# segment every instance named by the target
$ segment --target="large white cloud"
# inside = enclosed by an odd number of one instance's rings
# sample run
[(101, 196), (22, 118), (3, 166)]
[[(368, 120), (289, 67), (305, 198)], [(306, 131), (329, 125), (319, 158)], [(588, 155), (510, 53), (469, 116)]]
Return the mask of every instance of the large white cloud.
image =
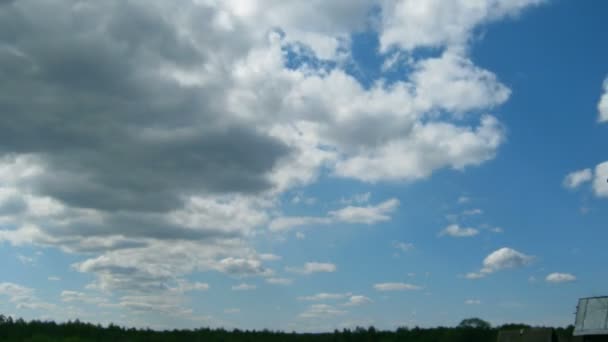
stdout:
[[(318, 218), (290, 218), (269, 223), (284, 191), (315, 182), (322, 173), (369, 182), (418, 180), (442, 168), (461, 170), (492, 159), (505, 138), (501, 123), (490, 114), (478, 116), (507, 101), (510, 91), (492, 72), (476, 66), (461, 46), (479, 24), (512, 14), (537, 1), (479, 1), (473, 12), (467, 1), (456, 1), (445, 8), (435, 1), (397, 3), (359, 0), (319, 1), (231, 1), (199, 0), (179, 2), (155, 0), (90, 2), (21, 0), (0, 5), (0, 62), (4, 67), (0, 79), (4, 86), (0, 99), (0, 121), (0, 241), (56, 247), (81, 256), (74, 269), (96, 275), (90, 289), (120, 293), (120, 307), (138, 310), (154, 307), (188, 313), (177, 307), (186, 301), (174, 290), (190, 273), (216, 271), (233, 276), (270, 276), (272, 271), (247, 241), (261, 229), (331, 222), (372, 224), (388, 220), (399, 203), (395, 198), (375, 205), (351, 205)], [(411, 61), (411, 72), (393, 82), (380, 78), (367, 88), (341, 66), (349, 58), (351, 33), (368, 29), (377, 30), (383, 48), (446, 47), (435, 56)], [(287, 50), (303, 60), (329, 59), (335, 67), (317, 69), (312, 62), (288, 68)], [(269, 278), (269, 283), (288, 283), (285, 278)], [(418, 33), (411, 35), (410, 25), (414, 23)], [(369, 17), (380, 8), (380, 18)], [(171, 295), (172, 304), (160, 298)]]
[(419, 47), (438, 47), (448, 45), (461, 45), (467, 43), (474, 29), (481, 23), (499, 19), (508, 15), (514, 15), (526, 7), (544, 2), (541, 0), (520, 0), (512, 1), (490, 0), (475, 1), (467, 0), (456, 0), (452, 1), (430, 0), (425, 1), (409, 0), (398, 1), (382, 0), (382, 23), (381, 48), (385, 50), (392, 46), (396, 46), (407, 49), (413, 49)]
[(599, 114), (598, 121), (601, 122), (608, 122), (608, 79), (607, 77), (603, 84), (603, 92), (598, 103), (598, 110)]
[(608, 197), (608, 161), (606, 161), (597, 165), (595, 169), (595, 177), (593, 181), (593, 188), (596, 196), (601, 197)]

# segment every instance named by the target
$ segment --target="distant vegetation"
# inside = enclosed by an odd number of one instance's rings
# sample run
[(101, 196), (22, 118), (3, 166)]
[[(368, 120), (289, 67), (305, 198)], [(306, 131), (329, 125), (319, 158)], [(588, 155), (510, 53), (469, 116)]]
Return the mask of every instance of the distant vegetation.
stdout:
[[(489, 323), (477, 318), (463, 320), (459, 326), (450, 328), (443, 327), (429, 328), (411, 328), (403, 327), (393, 331), (378, 331), (374, 327), (337, 330), (331, 333), (305, 334), (263, 330), (264, 331), (251, 331), (202, 328), (193, 330), (156, 331), (148, 329), (125, 328), (111, 324), (105, 327), (77, 321), (57, 324), (51, 321), (33, 321), (27, 322), (21, 319), (14, 320), (0, 314), (0, 341), (22, 341), (27, 342), (68, 341), (72, 342), (87, 341), (110, 341), (114, 342), (133, 341), (265, 341), (393, 341), (432, 342), (444, 341), (457, 342), (495, 342), (499, 331), (526, 328), (530, 327), (522, 324), (513, 324), (496, 327), (491, 327)], [(556, 328), (556, 334), (563, 336), (571, 336), (573, 327), (564, 328)]]

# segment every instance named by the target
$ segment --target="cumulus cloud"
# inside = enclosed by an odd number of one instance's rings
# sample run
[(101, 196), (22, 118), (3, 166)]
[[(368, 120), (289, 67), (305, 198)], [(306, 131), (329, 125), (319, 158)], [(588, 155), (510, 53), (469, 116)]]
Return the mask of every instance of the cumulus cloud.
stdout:
[(572, 189), (576, 189), (581, 185), (592, 180), (593, 176), (591, 169), (587, 168), (569, 173), (564, 179), (563, 184), (566, 188)]
[(595, 169), (595, 177), (593, 181), (593, 189), (596, 196), (601, 197), (608, 197), (608, 161), (606, 161), (597, 165)]
[(299, 217), (295, 216), (289, 217), (278, 217), (272, 220), (269, 225), (270, 230), (277, 231), (290, 229), (303, 226), (326, 225), (334, 223), (367, 224), (367, 225), (374, 224), (390, 220), (390, 213), (394, 212), (398, 207), (400, 202), (396, 197), (374, 205), (360, 206), (354, 206), (350, 205), (340, 209), (328, 212), (326, 217), (315, 217), (307, 216)]
[(379, 291), (396, 291), (415, 290), (419, 290), (423, 288), (419, 286), (406, 283), (394, 282), (390, 282), (388, 283), (382, 283), (374, 284), (374, 288)]
[(505, 2), (498, 0), (490, 0), (471, 2), (464, 0), (451, 1), (447, 2), (436, 0), (424, 1), (407, 0), (398, 2), (390, 1), (382, 1), (382, 19), (381, 49), (385, 51), (394, 45), (408, 50), (420, 47), (438, 47), (448, 45), (461, 45), (467, 43), (475, 27), (482, 23), (496, 20), (506, 16), (516, 15), (525, 8), (534, 5), (540, 4), (544, 0), (526, 0)]
[(598, 112), (599, 114), (598, 121), (602, 123), (607, 122), (608, 122), (608, 79), (607, 77), (605, 81), (604, 79), (603, 88), (603, 92), (601, 96), (600, 100), (598, 103)]
[(232, 290), (235, 291), (247, 291), (256, 289), (256, 286), (252, 284), (242, 283), (241, 284), (233, 286), (232, 285)]
[(466, 301), (465, 299), (465, 304), (468, 305), (480, 305), (481, 303), (482, 302), (478, 299), (467, 299)]
[(354, 296), (350, 296), (349, 300), (345, 303), (342, 305), (347, 306), (358, 306), (374, 302), (369, 298), (365, 296), (359, 295), (352, 295)]
[(474, 272), (468, 273), (465, 277), (469, 279), (477, 279), (482, 278), (490, 274), (501, 270), (515, 268), (519, 268), (528, 265), (533, 261), (534, 257), (522, 253), (511, 248), (503, 247), (489, 254), (483, 261), (483, 266), (479, 272)]
[(594, 194), (599, 198), (608, 197), (608, 161), (597, 164), (593, 170), (590, 168), (575, 171), (567, 175), (564, 180), (564, 186), (567, 188), (574, 189), (587, 182), (591, 182), (591, 187)]
[[(511, 91), (491, 72), (475, 65), (465, 50), (452, 47), (464, 42), (477, 25), (518, 12), (539, 1), (524, 0), (506, 4), (485, 0), (473, 12), (464, 1), (440, 7), (437, 1), (428, 1), (429, 10), (450, 15), (427, 15), (408, 11), (409, 1), (400, 4), (360, 0), (298, 2), (272, 1), (193, 1), (179, 2), (152, 0), (87, 2), (22, 0), (0, 6), (0, 64), (7, 67), (0, 74), (0, 111), (9, 114), (0, 116), (0, 240), (17, 245), (43, 245), (79, 255), (73, 269), (95, 276), (88, 288), (120, 294), (119, 306), (133, 310), (158, 309), (187, 315), (180, 295), (171, 292), (189, 273), (216, 271), (233, 276), (269, 276), (272, 272), (248, 241), (258, 230), (335, 222), (370, 224), (386, 221), (399, 204), (396, 199), (369, 206), (365, 198), (319, 218), (289, 218), (270, 221), (285, 191), (313, 183), (324, 174), (369, 182), (418, 180), (444, 168), (460, 170), (491, 160), (504, 140), (504, 128), (493, 115), (478, 116), (507, 101)], [(382, 50), (437, 46), (444, 47), (438, 55), (411, 60), (411, 72), (390, 85), (379, 79), (367, 88), (344, 69), (342, 61), (349, 58), (351, 33), (377, 28)], [(309, 61), (330, 61), (331, 67), (315, 68), (313, 62), (287, 67), (287, 52)], [(371, 21), (369, 14), (379, 9), (380, 17)]]
[(468, 227), (460, 227), (459, 225), (455, 224), (451, 224), (442, 230), (439, 234), (440, 236), (463, 237), (471, 237), (476, 235), (480, 232), (477, 229)]
[(554, 283), (559, 283), (572, 282), (576, 280), (576, 278), (574, 275), (567, 273), (552, 273), (547, 275), (545, 279), (547, 282)]
[(336, 271), (337, 269), (336, 265), (331, 263), (311, 262), (307, 262), (301, 267), (287, 267), (286, 270), (290, 272), (304, 274), (308, 275), (314, 273), (331, 273)]

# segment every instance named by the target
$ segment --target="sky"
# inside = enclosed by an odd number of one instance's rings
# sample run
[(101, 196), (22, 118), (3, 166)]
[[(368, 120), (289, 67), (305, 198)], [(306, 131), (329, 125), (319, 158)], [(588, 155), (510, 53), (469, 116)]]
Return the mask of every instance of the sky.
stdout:
[(554, 0), (334, 0), (330, 1), (228, 0), (141, 1), (1, 0), (0, 11), (0, 313), (27, 319), (79, 320), (158, 329), (208, 327), (321, 331), (372, 325), (385, 330), (405, 326), (454, 326), (466, 317), (479, 317), (495, 324), (515, 322), (544, 325), (571, 325), (579, 297), (608, 295), (605, 261), (608, 256), (608, 87), (607, 2)]

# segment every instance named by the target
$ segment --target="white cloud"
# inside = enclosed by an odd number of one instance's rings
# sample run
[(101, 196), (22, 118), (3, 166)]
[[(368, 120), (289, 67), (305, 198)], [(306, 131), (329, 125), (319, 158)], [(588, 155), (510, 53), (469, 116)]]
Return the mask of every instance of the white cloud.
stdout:
[(60, 277), (54, 276), (49, 276), (47, 279), (50, 281), (60, 281), (61, 279)]
[(481, 303), (482, 302), (478, 299), (467, 299), (466, 301), (465, 299), (465, 304), (468, 305), (480, 305)]
[(592, 180), (593, 176), (591, 169), (587, 168), (588, 169), (579, 170), (568, 174), (564, 179), (563, 184), (566, 188), (573, 189), (577, 188), (584, 183), (588, 182)]
[(303, 267), (287, 267), (286, 270), (290, 272), (304, 274), (320, 273), (321, 272), (328, 273), (335, 272), (337, 269), (336, 265), (331, 263), (310, 262), (306, 262)]
[(282, 257), (274, 254), (266, 253), (262, 253), (264, 254), (259, 254), (259, 256), (260, 260), (267, 261), (277, 261), (282, 259)]
[(423, 288), (419, 286), (406, 283), (401, 283), (397, 282), (389, 283), (391, 282), (387, 283), (382, 283), (374, 284), (374, 288), (379, 291), (394, 291), (415, 290), (419, 290)]
[[(359, 0), (309, 1), (196, 1), (177, 4), (169, 1), (98, 2), (74, 7), (71, 1), (56, 0), (34, 10), (30, 1), (9, 8), (28, 20), (15, 22), (15, 51), (36, 61), (37, 70), (50, 78), (33, 77), (30, 69), (15, 68), (13, 72), (0, 74), (0, 83), (9, 85), (2, 93), (19, 110), (0, 123), (0, 178), (0, 240), (17, 245), (41, 245), (60, 249), (79, 258), (73, 268), (93, 275), (89, 289), (132, 294), (120, 297), (119, 306), (134, 310), (154, 310), (187, 315), (182, 293), (189, 286), (202, 291), (205, 286), (180, 282), (189, 274), (214, 270), (233, 276), (270, 276), (271, 272), (251, 244), (252, 237), (269, 225), (272, 230), (337, 222), (371, 224), (388, 220), (399, 204), (397, 198), (369, 206), (367, 193), (353, 199), (355, 205), (330, 212), (324, 217), (277, 218), (271, 222), (286, 191), (315, 182), (323, 173), (370, 182), (418, 180), (442, 168), (462, 170), (493, 158), (504, 139), (503, 127), (493, 115), (478, 116), (505, 102), (511, 93), (492, 72), (476, 66), (465, 51), (450, 46), (464, 42), (477, 25), (514, 13), (537, 1), (519, 0), (507, 4), (486, 0), (471, 12), (462, 0), (444, 7), (431, 0), (408, 12), (409, 1), (402, 4)], [(345, 71), (343, 61), (349, 58), (351, 33), (369, 29), (368, 15), (379, 3), (382, 13), (378, 27), (382, 48), (451, 45), (438, 56), (407, 60), (413, 71), (388, 86), (379, 77), (369, 88)], [(300, 57), (330, 59), (337, 67), (323, 71), (308, 65), (288, 69), (284, 52), (290, 48)], [(64, 72), (66, 60), (83, 68), (76, 76)], [(146, 22), (146, 36), (133, 31), (132, 22)], [(65, 24), (81, 17), (78, 30), (66, 29)], [(32, 90), (30, 97), (22, 97), (23, 86)], [(289, 279), (271, 278), (266, 282), (285, 283)], [(41, 20), (41, 16), (54, 12), (54, 20)], [(45, 116), (39, 116), (39, 103), (45, 103)], [(55, 122), (57, 130), (46, 130), (47, 122)], [(90, 56), (95, 56), (96, 67), (90, 67)], [(140, 120), (144, 112), (151, 120)], [(425, 8), (436, 12), (423, 14)]]
[(233, 286), (232, 285), (232, 290), (235, 291), (242, 291), (255, 290), (256, 288), (256, 286), (252, 284), (242, 283), (241, 284)]
[(31, 265), (35, 263), (36, 259), (37, 258), (32, 257), (28, 257), (20, 254), (18, 255), (17, 256), (18, 260), (23, 264), (27, 264)]
[(340, 203), (348, 205), (353, 204), (361, 204), (368, 203), (371, 197), (371, 192), (365, 192), (367, 193), (363, 193), (355, 194), (349, 198), (342, 198), (340, 199)]
[(419, 1), (415, 0), (393, 1), (381, 1), (382, 7), (382, 31), (380, 39), (381, 50), (385, 51), (394, 46), (409, 50), (419, 47), (439, 47), (449, 45), (462, 45), (467, 43), (476, 26), (483, 23), (496, 20), (506, 16), (515, 15), (527, 7), (544, 2), (540, 0), (523, 0), (511, 1), (489, 0), (475, 1), (459, 0), (447, 1), (435, 0)]
[(303, 301), (320, 301), (329, 300), (342, 299), (351, 296), (351, 293), (318, 293), (318, 294), (307, 296), (298, 297), (297, 299)]
[(463, 237), (471, 237), (476, 235), (480, 232), (477, 229), (468, 227), (460, 227), (459, 225), (455, 224), (451, 224), (442, 230), (439, 234), (440, 236)]
[(608, 161), (606, 161), (597, 165), (595, 169), (595, 178), (593, 181), (593, 189), (596, 196), (601, 197), (608, 197)]
[(304, 312), (299, 315), (302, 318), (325, 318), (335, 316), (343, 315), (349, 312), (337, 309), (331, 305), (323, 304), (313, 304)]
[(459, 205), (460, 204), (464, 204), (469, 202), (470, 200), (470, 198), (466, 196), (460, 196), (457, 201)]
[(374, 224), (376, 223), (390, 220), (390, 216), (388, 214), (392, 213), (399, 205), (399, 200), (393, 198), (374, 206), (367, 206), (363, 207), (349, 206), (335, 211), (331, 211), (329, 215), (339, 222), (366, 224)]
[(8, 297), (8, 302), (13, 303), (17, 309), (50, 310), (57, 308), (55, 304), (46, 302), (39, 299), (35, 294), (35, 290), (18, 284), (7, 282), (2, 282), (0, 285), (0, 296), (4, 296)]
[(606, 78), (603, 83), (603, 93), (598, 103), (598, 110), (599, 114), (598, 121), (602, 123), (604, 122), (608, 122), (608, 78)]
[(301, 232), (296, 232), (295, 237), (296, 235), (296, 239), (301, 240), (305, 239), (305, 234)]
[(483, 211), (481, 209), (477, 208), (473, 209), (463, 211), (462, 215), (466, 216), (470, 216), (479, 215), (483, 214)]
[(86, 293), (74, 291), (65, 290), (61, 292), (61, 298), (63, 302), (71, 303), (76, 302), (96, 305), (109, 302), (106, 298), (97, 296), (91, 293)]
[(413, 249), (414, 248), (414, 244), (412, 243), (408, 243), (396, 241), (395, 240), (392, 244), (393, 247), (403, 252), (407, 252)]
[(267, 278), (266, 281), (267, 283), (275, 285), (290, 285), (293, 281), (292, 279), (286, 278)]
[(375, 205), (361, 206), (349, 206), (333, 211), (328, 212), (327, 217), (313, 217), (309, 216), (297, 217), (280, 217), (276, 218), (270, 222), (269, 227), (270, 231), (277, 231), (286, 230), (298, 227), (320, 225), (327, 225), (341, 222), (355, 224), (373, 224), (390, 220), (389, 214), (393, 212), (399, 205), (399, 199), (393, 198)]
[(238, 308), (229, 308), (224, 310), (224, 313), (229, 314), (236, 314), (241, 312), (242, 311)]
[(279, 217), (273, 220), (272, 220), (269, 226), (270, 230), (275, 231), (287, 230), (289, 229), (306, 226), (325, 225), (331, 223), (331, 219), (324, 217)]
[(553, 283), (557, 283), (572, 282), (576, 280), (576, 278), (574, 275), (567, 273), (552, 273), (548, 275), (547, 275), (545, 279), (548, 282)]
[(352, 295), (347, 302), (342, 305), (347, 306), (358, 306), (374, 302), (369, 298), (361, 295)]
[(522, 267), (528, 265), (533, 261), (534, 257), (522, 253), (511, 248), (503, 247), (489, 254), (483, 261), (483, 266), (479, 272), (474, 272), (468, 273), (465, 277), (469, 279), (478, 279), (500, 270)]

